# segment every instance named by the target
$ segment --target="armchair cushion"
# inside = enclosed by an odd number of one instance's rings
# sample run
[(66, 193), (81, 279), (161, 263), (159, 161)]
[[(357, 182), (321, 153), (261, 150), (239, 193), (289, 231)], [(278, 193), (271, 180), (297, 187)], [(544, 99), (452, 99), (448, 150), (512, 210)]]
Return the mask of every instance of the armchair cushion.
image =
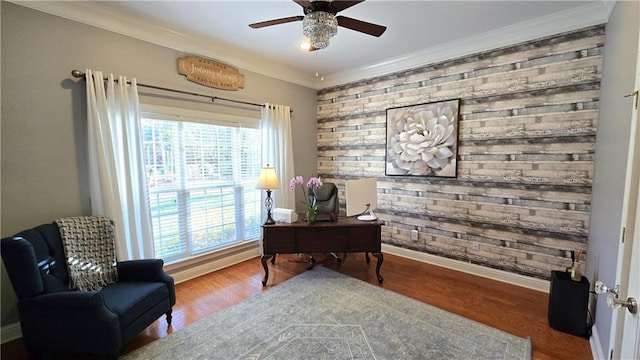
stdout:
[(69, 291), (69, 284), (62, 279), (49, 274), (42, 275), (43, 286), (44, 286), (43, 292), (48, 294), (58, 292)]
[[(10, 279), (18, 299), (28, 298), (42, 294), (44, 290), (44, 286), (34, 246), (28, 241), (19, 235), (12, 238), (3, 239), (1, 245), (1, 254)], [(11, 269), (17, 269), (13, 272)]]
[(118, 261), (117, 266), (119, 277), (119, 281), (124, 282), (128, 282), (132, 281), (139, 282), (161, 282), (165, 283), (168, 289), (169, 293), (168, 295), (172, 306), (176, 303), (174, 279), (163, 270), (164, 263), (162, 259), (143, 259), (141, 260), (134, 260), (119, 262)]
[(31, 243), (34, 248), (39, 267), (42, 271), (63, 279), (68, 279), (68, 272), (66, 262), (66, 258), (59, 230), (55, 223), (41, 225), (34, 228), (23, 231), (12, 237), (22, 237)]
[(168, 288), (164, 283), (158, 282), (118, 282), (103, 288), (100, 292), (103, 295), (106, 306), (114, 313), (118, 315), (121, 329), (126, 327), (139, 317), (146, 311), (164, 300), (169, 298)]

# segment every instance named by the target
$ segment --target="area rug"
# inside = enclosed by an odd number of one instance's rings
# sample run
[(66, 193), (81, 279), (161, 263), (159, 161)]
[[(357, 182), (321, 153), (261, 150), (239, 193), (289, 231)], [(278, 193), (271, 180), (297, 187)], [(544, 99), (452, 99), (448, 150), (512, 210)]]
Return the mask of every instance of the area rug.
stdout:
[(316, 267), (234, 306), (226, 309), (121, 357), (126, 360), (155, 359), (249, 359), (253, 360), (366, 359), (466, 359), (531, 359), (531, 343), (529, 339), (520, 338), (382, 288), (322, 267)]

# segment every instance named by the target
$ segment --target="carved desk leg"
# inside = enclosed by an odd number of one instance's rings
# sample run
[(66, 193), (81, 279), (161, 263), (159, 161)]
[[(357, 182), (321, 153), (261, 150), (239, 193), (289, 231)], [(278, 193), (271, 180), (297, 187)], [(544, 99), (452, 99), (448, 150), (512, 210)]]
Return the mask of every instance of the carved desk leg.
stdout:
[[(265, 275), (262, 281), (263, 286), (267, 286), (266, 285), (268, 279), (269, 273), (267, 262), (268, 258), (272, 258), (272, 255), (263, 255), (261, 258), (261, 262), (263, 266), (265, 273)], [(273, 259), (272, 262), (273, 264)]]
[(380, 253), (372, 253), (373, 255), (377, 257), (378, 261), (377, 260), (376, 270), (376, 274), (379, 284), (382, 284), (383, 280), (382, 276), (380, 274), (380, 269), (382, 265), (383, 261), (383, 255), (380, 251)]

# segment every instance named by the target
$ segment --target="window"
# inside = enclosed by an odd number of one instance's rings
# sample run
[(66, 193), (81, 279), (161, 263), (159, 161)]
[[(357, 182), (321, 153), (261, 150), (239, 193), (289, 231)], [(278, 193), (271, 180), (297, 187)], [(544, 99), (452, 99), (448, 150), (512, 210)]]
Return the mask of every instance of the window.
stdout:
[(260, 238), (261, 220), (261, 192), (254, 188), (261, 169), (261, 152), (259, 120), (154, 106), (145, 108), (142, 112), (142, 129), (144, 158), (150, 210), (152, 220), (155, 255), (167, 261), (178, 260), (231, 245)]

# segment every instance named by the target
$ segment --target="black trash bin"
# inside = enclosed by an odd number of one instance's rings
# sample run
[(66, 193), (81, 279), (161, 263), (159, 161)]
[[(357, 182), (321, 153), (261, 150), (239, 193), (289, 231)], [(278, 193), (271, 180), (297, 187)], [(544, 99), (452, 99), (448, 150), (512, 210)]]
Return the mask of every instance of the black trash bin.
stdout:
[(580, 282), (572, 280), (569, 273), (560, 271), (552, 271), (550, 287), (548, 313), (548, 322), (551, 328), (560, 331), (574, 335), (589, 338), (587, 319), (590, 282), (583, 275)]

